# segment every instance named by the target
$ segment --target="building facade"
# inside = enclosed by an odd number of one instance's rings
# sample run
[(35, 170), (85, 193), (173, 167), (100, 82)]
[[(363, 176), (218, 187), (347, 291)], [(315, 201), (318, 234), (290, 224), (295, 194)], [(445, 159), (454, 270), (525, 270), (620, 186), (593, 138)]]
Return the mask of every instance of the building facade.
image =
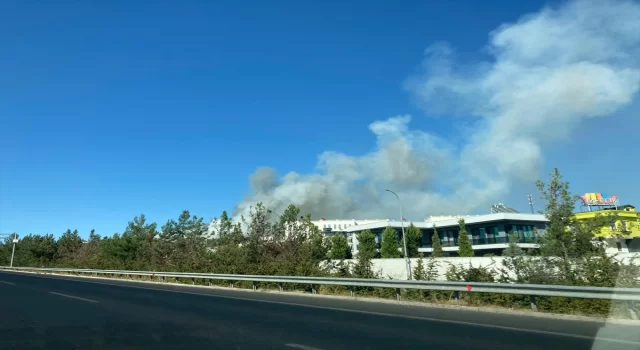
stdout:
[[(515, 234), (517, 238), (517, 244), (524, 249), (537, 249), (536, 235), (543, 234), (547, 220), (544, 215), (536, 214), (508, 213), (495, 213), (486, 215), (466, 216), (430, 217), (423, 222), (412, 222), (422, 233), (422, 238), (419, 250), (427, 256), (432, 252), (432, 240), (434, 225), (436, 226), (441, 244), (445, 253), (451, 256), (456, 256), (458, 251), (459, 226), (457, 221), (464, 217), (466, 229), (474, 250), (479, 255), (492, 254), (499, 254), (509, 246), (509, 235)], [(406, 229), (410, 222), (382, 220), (357, 221), (353, 224), (342, 228), (333, 229), (333, 221), (326, 219), (326, 225), (332, 225), (330, 230), (325, 226), (318, 227), (328, 235), (332, 235), (338, 233), (343, 234), (348, 238), (354, 255), (358, 252), (356, 235), (360, 232), (367, 229), (374, 234), (379, 245), (382, 238), (382, 233), (387, 226), (395, 227), (399, 239), (402, 240), (402, 226)], [(336, 224), (340, 221), (350, 221), (348, 220), (336, 220)]]
[(374, 223), (385, 222), (390, 221), (387, 219), (365, 219), (361, 220), (351, 219), (323, 219), (319, 220), (311, 221), (318, 229), (324, 232), (329, 235), (336, 232), (346, 232), (350, 228), (355, 226)]
[(607, 207), (594, 207), (593, 202), (590, 203), (588, 211), (579, 212), (574, 215), (577, 220), (588, 220), (600, 215), (610, 215), (614, 218), (604, 225), (596, 236), (597, 237), (608, 240), (610, 246), (620, 252), (640, 252), (640, 213), (636, 211), (635, 207), (631, 205), (627, 205)]

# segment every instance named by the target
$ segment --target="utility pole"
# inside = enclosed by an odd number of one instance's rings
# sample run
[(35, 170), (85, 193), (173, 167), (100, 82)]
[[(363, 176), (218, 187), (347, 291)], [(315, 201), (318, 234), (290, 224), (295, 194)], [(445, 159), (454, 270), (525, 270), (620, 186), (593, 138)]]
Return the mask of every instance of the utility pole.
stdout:
[(410, 259), (408, 257), (407, 249), (406, 238), (404, 230), (404, 217), (402, 211), (402, 203), (398, 195), (394, 192), (388, 189), (384, 190), (387, 191), (395, 195), (398, 200), (400, 205), (401, 223), (401, 227), (403, 239), (404, 251), (404, 255), (406, 263), (407, 277), (408, 280), (412, 280), (411, 265)]
[(530, 208), (532, 214), (534, 214), (534, 210), (532, 196), (530, 193), (528, 196), (528, 201)]

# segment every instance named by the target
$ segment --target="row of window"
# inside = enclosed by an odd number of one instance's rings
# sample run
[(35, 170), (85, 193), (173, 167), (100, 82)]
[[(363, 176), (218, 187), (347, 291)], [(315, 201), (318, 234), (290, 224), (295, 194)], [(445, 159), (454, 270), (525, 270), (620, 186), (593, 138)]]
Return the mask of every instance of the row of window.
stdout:
[(610, 223), (609, 227), (611, 231), (620, 231), (622, 232), (631, 231), (636, 224), (637, 223), (625, 221), (621, 221), (619, 225), (617, 225), (615, 221), (614, 221)]
[[(498, 226), (473, 227), (466, 230), (473, 244), (487, 244), (508, 242), (508, 236), (514, 233), (519, 241), (533, 241), (535, 229), (534, 225), (520, 225), (504, 224), (505, 236), (500, 237), (500, 230)], [(459, 229), (445, 229), (437, 231), (441, 242), (444, 246), (452, 246), (457, 245), (459, 233)], [(430, 230), (426, 232), (423, 232), (422, 243), (423, 246), (430, 246), (432, 243), (432, 237), (433, 231)]]
[[(484, 244), (509, 243), (509, 237), (514, 234), (517, 242), (535, 242), (536, 234), (536, 227), (532, 225), (509, 224), (492, 225), (480, 227), (467, 226), (467, 233), (472, 244)], [(452, 229), (442, 228), (438, 229), (438, 235), (443, 246), (454, 246), (458, 245), (459, 228), (450, 228)], [(422, 232), (421, 247), (430, 247), (432, 244), (433, 229), (421, 229)], [(380, 242), (384, 228), (377, 228), (371, 231), (377, 236), (377, 242)], [(399, 239), (401, 239), (400, 230), (396, 230)], [(544, 229), (540, 224), (539, 229)], [(325, 227), (330, 226), (332, 225), (325, 225)], [(502, 236), (500, 232), (504, 232)]]
[(354, 226), (351, 224), (333, 224), (333, 228), (331, 224), (324, 224), (323, 227), (325, 229), (329, 228), (338, 229), (343, 229), (343, 225), (345, 230), (348, 227)]

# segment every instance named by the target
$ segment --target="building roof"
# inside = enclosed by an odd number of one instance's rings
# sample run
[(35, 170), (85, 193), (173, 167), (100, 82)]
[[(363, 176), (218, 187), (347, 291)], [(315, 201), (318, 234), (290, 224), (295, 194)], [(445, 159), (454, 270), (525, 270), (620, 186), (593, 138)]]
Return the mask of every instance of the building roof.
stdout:
[[(465, 217), (465, 224), (472, 224), (494, 222), (508, 220), (521, 221), (538, 222), (545, 223), (549, 221), (544, 215), (540, 214), (508, 213), (493, 213), (495, 214), (490, 214)], [(403, 223), (405, 227), (408, 226), (410, 222), (391, 221), (386, 222), (380, 222), (354, 226), (349, 227), (343, 231), (348, 232), (355, 232), (367, 229), (376, 229), (388, 226), (400, 228)], [(458, 219), (454, 219), (450, 219), (433, 222), (412, 222), (417, 228), (428, 229), (433, 228), (434, 224), (439, 228), (444, 227), (458, 227)]]

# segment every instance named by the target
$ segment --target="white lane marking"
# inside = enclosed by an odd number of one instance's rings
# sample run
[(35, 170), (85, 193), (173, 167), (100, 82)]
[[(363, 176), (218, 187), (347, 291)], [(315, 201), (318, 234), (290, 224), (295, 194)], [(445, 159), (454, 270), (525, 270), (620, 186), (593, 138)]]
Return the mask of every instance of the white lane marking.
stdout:
[(98, 303), (98, 301), (84, 298), (79, 297), (65, 294), (53, 292), (50, 292), (48, 293), (52, 294), (69, 298), (80, 300), (93, 303)]
[(285, 344), (285, 346), (297, 349), (308, 350), (321, 350), (323, 349), (308, 346), (299, 344), (291, 343), (287, 343), (289, 344)]
[(536, 334), (549, 335), (582, 339), (591, 340), (607, 341), (638, 346), (640, 342), (610, 338), (572, 334), (549, 331), (537, 330), (495, 325), (483, 324), (464, 321), (450, 320), (446, 320), (428, 317), (395, 314), (333, 307), (303, 304), (297, 303), (236, 297), (172, 290), (153, 288), (147, 288), (139, 286), (91, 281), (71, 278), (64, 278), (67, 276), (59, 276), (63, 278), (39, 276), (35, 277), (54, 279), (62, 279), (80, 282), (116, 286), (128, 288), (169, 292), (193, 295), (223, 298), (235, 300), (240, 300), (303, 307), (364, 314), (380, 316), (395, 317), (410, 319), (461, 325), (473, 326), (483, 328), (490, 328)]
[(4, 281), (0, 281), (0, 283), (3, 283), (11, 285), (15, 285), (15, 283)]

